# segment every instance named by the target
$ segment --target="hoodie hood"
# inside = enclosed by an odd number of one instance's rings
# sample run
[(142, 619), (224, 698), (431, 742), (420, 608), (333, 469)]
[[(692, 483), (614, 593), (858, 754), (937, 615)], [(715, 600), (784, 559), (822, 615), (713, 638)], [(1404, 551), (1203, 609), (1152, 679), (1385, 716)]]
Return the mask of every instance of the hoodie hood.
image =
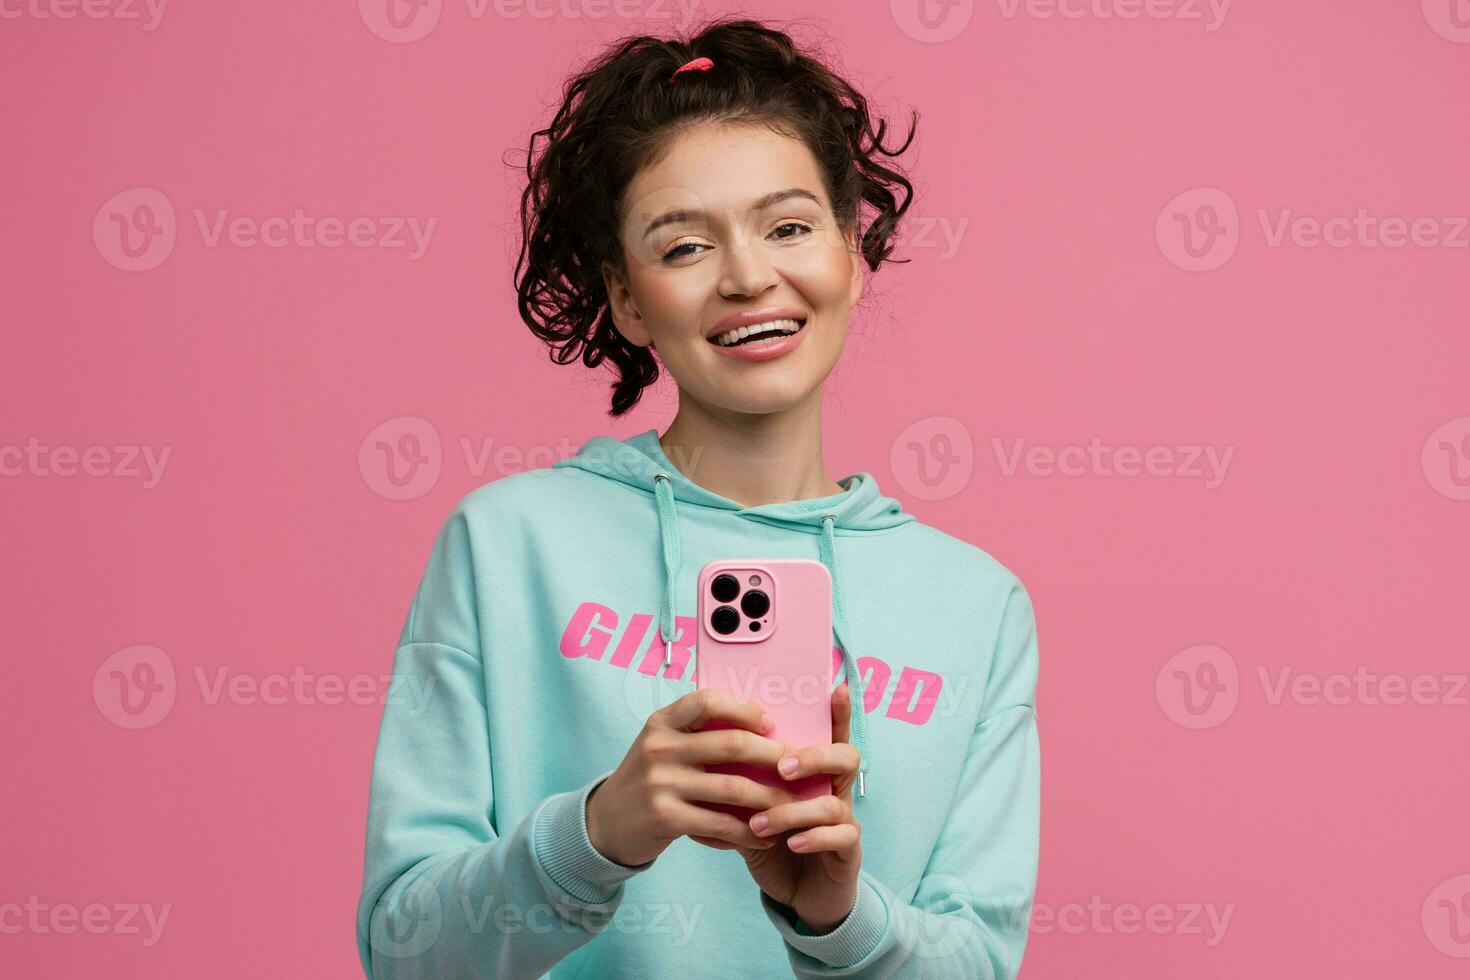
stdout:
[(555, 462), (554, 467), (575, 467), (648, 493), (657, 511), (665, 573), (658, 628), (665, 645), (665, 664), (669, 664), (675, 631), (673, 589), (682, 561), (677, 509), (678, 502), (729, 511), (732, 516), (816, 536), (820, 558), (832, 578), (834, 636), (842, 652), (852, 705), (851, 742), (861, 755), (856, 795), (865, 796), (868, 754), (864, 683), (857, 665), (843, 611), (836, 538), (840, 536), (885, 531), (915, 520), (895, 499), (882, 495), (871, 472), (855, 472), (838, 481), (844, 492), (827, 496), (747, 507), (697, 485), (676, 468), (663, 451), (656, 431), (651, 429), (622, 440), (603, 435), (590, 438), (574, 456)]

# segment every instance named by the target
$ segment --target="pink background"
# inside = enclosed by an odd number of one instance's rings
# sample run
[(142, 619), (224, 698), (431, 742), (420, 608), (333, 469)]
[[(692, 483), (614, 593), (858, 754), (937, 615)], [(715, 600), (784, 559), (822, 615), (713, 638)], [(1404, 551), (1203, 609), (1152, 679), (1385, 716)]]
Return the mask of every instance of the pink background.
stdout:
[[(1023, 977), (1463, 977), (1470, 962), (1470, 808), (1466, 620), (1470, 518), (1470, 232), (1466, 232), (1470, 5), (1448, 1), (1233, 3), (1219, 23), (1203, 0), (1114, 16), (1116, 0), (1052, 7), (999, 0), (941, 8), (924, 28), (911, 1), (716, 7), (805, 16), (832, 36), (842, 64), (895, 121), (921, 111), (904, 265), (877, 274), (828, 397), (827, 446), (834, 471), (869, 470), (923, 520), (986, 548), (1028, 584), (1040, 623), (1044, 812), (1038, 906)], [(386, 29), (379, 2), (170, 4), (153, 30), (136, 20), (53, 17), (65, 0), (28, 0), (0, 22), (4, 92), (0, 476), (7, 682), (0, 686), (4, 831), (0, 849), (0, 975), (36, 977), (357, 977), (353, 924), (377, 704), (207, 695), (219, 672), (254, 683), (298, 671), (329, 684), (383, 675), (433, 536), (453, 503), (473, 485), (571, 451), (589, 435), (663, 428), (675, 404), (665, 383), (627, 420), (608, 426), (603, 376), (552, 367), (513, 310), (515, 164), (530, 132), (548, 119), (565, 73), (617, 34), (670, 31), (674, 3), (490, 5), (437, 0), (420, 12), (417, 41)], [(210, 245), (194, 217), (292, 215), (436, 220), (428, 248)], [(118, 930), (41, 933), (2, 911), (33, 896), (48, 905), (147, 903), (170, 914), (158, 942)], [(174, 247), (148, 270), (127, 272), (111, 214), (133, 216), (143, 187), (172, 206)], [(1283, 213), (1322, 221), (1358, 214), (1423, 223), (1418, 243), (1389, 248), (1356, 230), (1336, 248), (1273, 232)], [(1157, 454), (1156, 475), (1009, 463), (1016, 440), (1055, 451), (1093, 441)], [(139, 644), (172, 697), (140, 728), (108, 692), (112, 665), (137, 673)], [(1362, 669), (1374, 677), (1335, 703), (1273, 690), (1282, 670), (1323, 681)], [(373, 447), (420, 434), (420, 482), (395, 488)], [(5, 454), (33, 445), (93, 455), (94, 476)], [(156, 486), (126, 466), (127, 446), (171, 453)], [(1222, 479), (1191, 475), (1188, 446), (1232, 453)], [(1421, 674), (1428, 703), (1381, 704), (1398, 693)], [(1231, 916), (1221, 935), (1194, 906)]]

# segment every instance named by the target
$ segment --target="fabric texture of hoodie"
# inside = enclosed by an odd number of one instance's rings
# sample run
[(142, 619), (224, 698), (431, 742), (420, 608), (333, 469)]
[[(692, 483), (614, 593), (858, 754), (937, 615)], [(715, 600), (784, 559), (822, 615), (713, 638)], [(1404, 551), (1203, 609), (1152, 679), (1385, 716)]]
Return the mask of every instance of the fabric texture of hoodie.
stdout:
[[(594, 436), (572, 458), (482, 485), (459, 501), (437, 536), (398, 642), (372, 768), (363, 885), (357, 909), (357, 945), (368, 978), (775, 978), (1008, 978), (1016, 975), (1026, 943), (1038, 859), (1040, 754), (1034, 703), (1038, 668), (1034, 610), (1021, 581), (986, 552), (916, 521), (864, 471), (840, 480), (844, 493), (748, 508), (698, 486), (674, 466), (650, 430), (623, 440)], [(619, 763), (651, 712), (693, 689), (698, 571), (713, 559), (819, 558), (833, 578), (834, 674), (854, 681), (851, 741), (862, 757), (861, 794), (854, 792), (853, 813), (862, 826), (863, 860), (855, 907), (834, 931), (816, 936), (757, 888), (738, 855), (680, 838), (648, 865), (622, 866), (592, 848), (585, 826), (586, 797)]]

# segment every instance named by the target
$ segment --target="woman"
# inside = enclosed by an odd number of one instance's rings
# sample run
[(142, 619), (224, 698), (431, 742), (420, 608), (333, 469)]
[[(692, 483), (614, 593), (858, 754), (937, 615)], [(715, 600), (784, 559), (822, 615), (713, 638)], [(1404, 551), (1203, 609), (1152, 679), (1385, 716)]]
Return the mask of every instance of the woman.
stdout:
[[(591, 438), (572, 459), (482, 486), (460, 501), (438, 536), (394, 656), (395, 691), (384, 711), (373, 770), (357, 941), (369, 977), (954, 977), (1014, 977), (1024, 949), (1038, 857), (1039, 753), (1034, 706), (1037, 660), (1033, 608), (1019, 580), (983, 551), (915, 521), (864, 472), (834, 480), (821, 457), (821, 387), (840, 354), (865, 272), (884, 261), (910, 196), (907, 180), (875, 159), (886, 150), (861, 95), (778, 32), (751, 21), (717, 22), (689, 40), (626, 39), (572, 81), (538, 158), (533, 136), (519, 278), (522, 315), (562, 363), (613, 364), (612, 415), (626, 413), (664, 366), (679, 386), (678, 412), (664, 434)], [(820, 557), (832, 574), (841, 683), (832, 694), (833, 744), (789, 747), (768, 739), (759, 702), (693, 688), (695, 576), (706, 560), (737, 557)], [(789, 778), (829, 773), (834, 793), (811, 800), (703, 767), (732, 761), (779, 768)], [(759, 811), (748, 822), (700, 804), (730, 803)], [(857, 214), (864, 200), (876, 214), (863, 232)], [(706, 730), (713, 719), (741, 730)]]

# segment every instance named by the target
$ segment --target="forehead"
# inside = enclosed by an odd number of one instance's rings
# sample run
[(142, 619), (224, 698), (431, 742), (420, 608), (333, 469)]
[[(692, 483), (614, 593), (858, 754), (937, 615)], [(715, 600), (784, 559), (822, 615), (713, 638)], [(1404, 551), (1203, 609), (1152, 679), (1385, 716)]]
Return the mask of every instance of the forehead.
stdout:
[(804, 143), (758, 124), (705, 123), (684, 132), (672, 140), (661, 157), (638, 173), (629, 186), (623, 226), (639, 235), (646, 223), (669, 209), (712, 211), (717, 219), (732, 212), (736, 220), (752, 202), (771, 191), (793, 187), (807, 188), (825, 202), (826, 198), (818, 164)]

